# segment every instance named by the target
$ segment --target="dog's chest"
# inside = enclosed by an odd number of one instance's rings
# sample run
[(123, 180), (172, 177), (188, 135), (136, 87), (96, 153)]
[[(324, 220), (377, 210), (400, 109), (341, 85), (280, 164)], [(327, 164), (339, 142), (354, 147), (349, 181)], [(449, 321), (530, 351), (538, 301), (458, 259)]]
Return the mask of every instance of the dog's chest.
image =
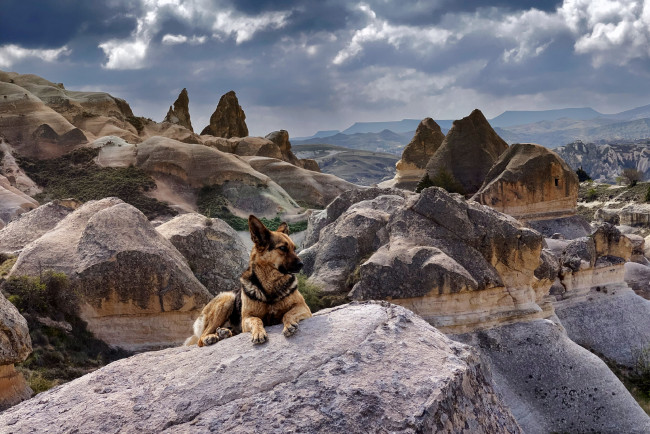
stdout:
[(281, 306), (279, 302), (275, 304), (267, 305), (266, 313), (263, 318), (264, 324), (269, 326), (274, 325), (280, 324), (284, 315), (286, 312), (285, 306)]

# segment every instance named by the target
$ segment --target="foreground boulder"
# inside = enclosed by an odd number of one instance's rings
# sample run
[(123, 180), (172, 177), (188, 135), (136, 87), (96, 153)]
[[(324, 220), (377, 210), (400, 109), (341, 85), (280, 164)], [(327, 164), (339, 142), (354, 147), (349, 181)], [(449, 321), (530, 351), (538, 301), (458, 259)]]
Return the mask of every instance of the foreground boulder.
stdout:
[(209, 125), (202, 130), (201, 135), (209, 135), (226, 138), (235, 137), (244, 137), (248, 136), (248, 129), (245, 122), (246, 116), (238, 101), (237, 97), (234, 91), (229, 91), (221, 97), (215, 111), (211, 116)]
[(281, 335), (281, 326), (269, 327), (269, 342), (262, 346), (253, 346), (248, 335), (244, 334), (222, 341), (211, 347), (184, 347), (143, 354), (113, 363), (97, 371), (47, 392), (0, 415), (0, 424), (15, 432), (45, 431), (54, 425), (60, 431), (98, 431), (110, 426), (115, 431), (161, 432), (166, 429), (177, 432), (317, 432), (340, 433), (361, 432), (520, 433), (520, 429), (491, 387), (486, 372), (472, 349), (447, 338), (411, 312), (390, 304), (367, 303), (341, 307), (321, 312), (302, 322), (298, 334), (288, 339)]
[(189, 213), (178, 216), (155, 229), (174, 245), (179, 252), (186, 258), (191, 269), (199, 281), (214, 295), (221, 292), (235, 290), (240, 287), (239, 279), (243, 271), (247, 268), (249, 260), (249, 253), (236, 231), (223, 221), (215, 218), (208, 218), (202, 215), (194, 213)]
[(393, 180), (387, 181), (381, 184), (382, 187), (391, 187), (400, 188), (413, 191), (426, 172), (426, 166), (430, 159), (438, 149), (446, 137), (442, 132), (440, 126), (431, 118), (425, 118), (420, 123), (417, 128), (414, 136), (411, 141), (404, 149), (401, 158), (396, 165), (396, 174)]
[(31, 340), (26, 320), (10, 302), (0, 292), (0, 411), (30, 397), (32, 392), (27, 385), (23, 376), (14, 369), (14, 364), (24, 361), (32, 351)]
[(498, 136), (480, 110), (476, 109), (469, 116), (459, 120), (455, 120), (443, 142), (427, 164), (426, 171), (432, 180), (444, 171), (462, 186), (465, 194), (472, 194), (478, 191), (490, 169), (502, 153), (508, 149), (507, 143)]
[(177, 344), (183, 342), (193, 322), (204, 305), (211, 299), (211, 295), (196, 279), (185, 260), (172, 244), (156, 231), (140, 211), (116, 198), (107, 198), (99, 201), (90, 201), (64, 219), (53, 229), (24, 248), (11, 271), (11, 276), (29, 275), (38, 276), (43, 271), (49, 269), (65, 273), (70, 278), (73, 288), (80, 296), (79, 315), (97, 337), (112, 345), (134, 350)]

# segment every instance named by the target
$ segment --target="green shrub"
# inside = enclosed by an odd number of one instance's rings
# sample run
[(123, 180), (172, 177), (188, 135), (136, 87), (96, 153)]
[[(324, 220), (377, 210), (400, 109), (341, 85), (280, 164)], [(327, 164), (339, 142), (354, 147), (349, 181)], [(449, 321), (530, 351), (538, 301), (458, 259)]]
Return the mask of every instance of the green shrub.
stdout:
[(432, 186), (436, 186), (444, 189), (450, 193), (458, 193), (464, 195), (465, 191), (463, 187), (454, 177), (450, 172), (443, 168), (431, 179)]
[(323, 303), (321, 299), (321, 289), (316, 285), (308, 281), (308, 276), (300, 272), (297, 276), (298, 280), (298, 290), (303, 296), (312, 313), (314, 313), (323, 308)]
[(156, 188), (155, 181), (143, 170), (132, 166), (119, 168), (101, 167), (94, 162), (94, 158), (98, 155), (100, 149), (86, 148), (80, 148), (58, 158), (47, 160), (33, 160), (19, 157), (18, 162), (21, 167), (39, 186), (43, 187), (43, 192), (34, 197), (41, 202), (46, 202), (53, 199), (75, 198), (82, 201), (96, 200), (113, 196), (117, 197), (139, 209), (150, 219), (162, 215), (177, 215), (176, 211), (164, 203), (144, 195), (144, 193)]
[(58, 318), (67, 313), (74, 313), (78, 304), (78, 297), (76, 293), (71, 287), (67, 276), (63, 273), (46, 270), (41, 277), (23, 276), (13, 276), (3, 283), (3, 290), (9, 295), (8, 299), (21, 313), (25, 313), (49, 316)]
[(597, 199), (598, 195), (598, 194), (596, 190), (597, 189), (591, 188), (587, 193), (585, 198), (587, 202), (593, 201), (593, 200)]
[(650, 345), (640, 350), (636, 351), (636, 362), (631, 379), (634, 384), (645, 397), (650, 398)]
[(427, 172), (425, 174), (422, 178), (418, 183), (415, 190), (416, 193), (419, 193), (426, 188), (434, 186), (434, 185)]

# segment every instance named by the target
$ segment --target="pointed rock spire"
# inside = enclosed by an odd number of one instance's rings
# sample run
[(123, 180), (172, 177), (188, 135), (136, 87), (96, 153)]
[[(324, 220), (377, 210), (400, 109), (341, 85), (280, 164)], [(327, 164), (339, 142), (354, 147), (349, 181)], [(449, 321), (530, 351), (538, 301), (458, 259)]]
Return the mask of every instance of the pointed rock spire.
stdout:
[(207, 134), (212, 136), (228, 138), (235, 137), (244, 137), (248, 136), (248, 129), (245, 122), (245, 114), (239, 103), (236, 95), (234, 91), (230, 91), (221, 97), (217, 107), (215, 111), (210, 118), (210, 124), (203, 129), (201, 135)]
[(173, 106), (170, 106), (169, 110), (163, 122), (169, 122), (183, 126), (193, 132), (193, 128), (191, 124), (189, 109), (189, 99), (187, 91), (185, 87), (180, 93)]

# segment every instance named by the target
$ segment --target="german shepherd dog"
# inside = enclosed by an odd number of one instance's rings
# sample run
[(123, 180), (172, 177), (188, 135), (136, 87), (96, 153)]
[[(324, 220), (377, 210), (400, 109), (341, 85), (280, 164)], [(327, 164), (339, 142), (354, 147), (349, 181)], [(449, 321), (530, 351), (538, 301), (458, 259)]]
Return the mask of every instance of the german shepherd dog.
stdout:
[(200, 347), (213, 344), (240, 332), (251, 332), (252, 343), (258, 344), (267, 341), (267, 334), (264, 327), (284, 323), (283, 334), (288, 337), (296, 333), (299, 321), (311, 317), (311, 312), (302, 295), (297, 289), (298, 283), (295, 274), (301, 270), (303, 264), (295, 252), (295, 245), (288, 235), (289, 229), (286, 223), (282, 223), (275, 232), (268, 230), (260, 220), (251, 214), (248, 220), (251, 237), (254, 244), (250, 257), (249, 266), (243, 273), (240, 279), (241, 285), (237, 291), (220, 293), (205, 306), (193, 327), (194, 335), (186, 340), (186, 345), (196, 344)]

